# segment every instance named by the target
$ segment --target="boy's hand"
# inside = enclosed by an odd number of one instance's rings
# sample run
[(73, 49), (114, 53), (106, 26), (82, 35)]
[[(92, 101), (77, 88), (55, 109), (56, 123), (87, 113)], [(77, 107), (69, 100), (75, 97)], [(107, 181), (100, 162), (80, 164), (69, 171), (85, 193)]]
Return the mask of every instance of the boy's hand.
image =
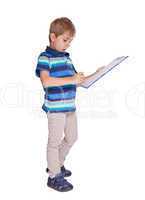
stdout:
[(83, 82), (85, 79), (84, 73), (80, 72), (78, 73), (73, 76), (75, 84), (79, 84)]
[(101, 70), (106, 66), (103, 66), (99, 68), (95, 71), (97, 72), (101, 72), (99, 71)]

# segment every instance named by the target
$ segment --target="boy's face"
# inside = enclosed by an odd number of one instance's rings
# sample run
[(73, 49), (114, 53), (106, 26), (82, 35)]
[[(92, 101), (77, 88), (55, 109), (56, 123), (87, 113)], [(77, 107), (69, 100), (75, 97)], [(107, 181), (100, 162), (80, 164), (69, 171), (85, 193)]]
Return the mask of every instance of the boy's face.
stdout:
[(51, 39), (51, 47), (57, 50), (58, 51), (63, 52), (70, 46), (72, 39), (73, 41), (73, 35), (72, 37), (70, 33), (69, 32), (69, 31), (65, 32), (63, 34), (56, 37), (54, 33), (53, 33), (50, 35)]

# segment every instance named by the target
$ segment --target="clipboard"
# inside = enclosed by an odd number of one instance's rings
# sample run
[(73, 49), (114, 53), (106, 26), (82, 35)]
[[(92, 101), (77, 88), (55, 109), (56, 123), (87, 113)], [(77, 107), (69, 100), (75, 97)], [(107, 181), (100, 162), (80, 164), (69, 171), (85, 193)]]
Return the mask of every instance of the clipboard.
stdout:
[(92, 76), (89, 76), (89, 77), (85, 79), (85, 81), (79, 85), (81, 87), (88, 88), (92, 85), (97, 81), (100, 79), (106, 74), (118, 65), (128, 58), (130, 56), (120, 56), (122, 57), (118, 57), (116, 58), (107, 65), (101, 69), (99, 70), (101, 71), (92, 74)]

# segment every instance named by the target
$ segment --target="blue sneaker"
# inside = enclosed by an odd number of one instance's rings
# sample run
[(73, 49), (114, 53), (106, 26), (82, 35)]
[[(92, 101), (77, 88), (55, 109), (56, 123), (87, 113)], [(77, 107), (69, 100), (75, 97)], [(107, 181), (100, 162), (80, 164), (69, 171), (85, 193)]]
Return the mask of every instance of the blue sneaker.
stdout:
[[(68, 171), (63, 165), (61, 168), (61, 172), (64, 177), (68, 177), (72, 175), (72, 173), (69, 169)], [(46, 170), (47, 174), (49, 171), (49, 169), (47, 167)]]
[(73, 185), (66, 180), (62, 174), (63, 173), (59, 173), (59, 174), (54, 177), (55, 178), (51, 178), (49, 177), (48, 179), (47, 186), (56, 190), (60, 192), (65, 192), (69, 191), (73, 189)]

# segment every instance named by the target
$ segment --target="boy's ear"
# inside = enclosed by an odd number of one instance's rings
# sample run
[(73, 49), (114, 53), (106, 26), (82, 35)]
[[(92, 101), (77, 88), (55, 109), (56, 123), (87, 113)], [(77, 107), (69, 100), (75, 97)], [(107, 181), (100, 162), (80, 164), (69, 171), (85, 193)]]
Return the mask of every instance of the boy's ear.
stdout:
[(56, 38), (56, 35), (53, 33), (51, 33), (50, 36), (51, 41), (54, 42)]

